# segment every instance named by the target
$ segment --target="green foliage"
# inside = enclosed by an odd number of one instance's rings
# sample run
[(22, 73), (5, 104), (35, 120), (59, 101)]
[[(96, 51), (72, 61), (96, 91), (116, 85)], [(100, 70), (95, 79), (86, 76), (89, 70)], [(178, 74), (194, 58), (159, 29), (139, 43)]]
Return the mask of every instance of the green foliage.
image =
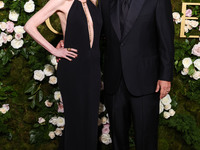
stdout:
[(50, 124), (45, 125), (41, 125), (37, 123), (38, 124), (34, 124), (34, 129), (33, 129), (29, 132), (30, 136), (30, 143), (33, 144), (40, 144), (46, 142), (50, 141), (49, 140), (49, 135), (48, 137), (49, 131), (55, 131), (56, 128), (54, 128), (56, 127)]
[(6, 124), (11, 118), (11, 114), (8, 112), (5, 114), (0, 113), (0, 136), (6, 136), (10, 141), (12, 137), (11, 134), (12, 136), (12, 134), (9, 129), (7, 125)]
[(178, 114), (169, 120), (165, 122), (161, 122), (171, 128), (174, 128), (181, 133), (181, 135), (187, 144), (192, 146), (195, 150), (200, 150), (200, 129), (197, 124), (195, 119), (192, 116), (184, 114)]
[[(175, 50), (176, 48), (175, 54), (175, 58), (174, 56), (175, 62), (175, 68), (177, 73), (180, 73), (183, 68), (182, 61), (184, 58), (189, 57), (194, 61), (197, 57), (191, 54), (192, 49), (195, 44), (199, 42), (195, 39), (190, 40), (186, 39), (187, 40), (175, 40)], [(188, 68), (189, 70), (188, 75), (186, 76), (180, 76), (180, 79), (184, 82), (186, 94), (185, 96), (186, 96), (191, 100), (197, 101), (200, 105), (200, 89), (199, 91), (200, 86), (200, 82), (199, 80), (195, 80), (189, 77), (190, 76), (194, 74), (195, 70), (195, 68), (193, 64)]]
[(9, 99), (7, 98), (12, 98), (17, 96), (16, 92), (14, 91), (13, 87), (9, 86), (4, 86), (2, 82), (0, 82), (0, 101), (5, 100)]

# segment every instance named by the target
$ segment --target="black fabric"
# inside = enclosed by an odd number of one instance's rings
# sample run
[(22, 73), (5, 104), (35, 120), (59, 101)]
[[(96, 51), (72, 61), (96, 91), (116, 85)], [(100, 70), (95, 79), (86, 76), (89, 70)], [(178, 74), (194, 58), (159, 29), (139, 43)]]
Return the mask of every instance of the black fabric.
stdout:
[(158, 150), (158, 141), (157, 143), (158, 135), (158, 131), (159, 109), (159, 94), (155, 93), (143, 96), (139, 96), (139, 97), (131, 95), (127, 88), (123, 79), (122, 78), (119, 88), (115, 94), (111, 95), (107, 94), (105, 97), (106, 107), (108, 111), (111, 125), (111, 129), (113, 145), (112, 150), (129, 150), (129, 130), (131, 122), (131, 118), (132, 116), (134, 130), (135, 134), (134, 136), (135, 140), (136, 150)]
[(120, 16), (120, 23), (121, 35), (123, 35), (124, 30), (124, 26), (125, 22), (128, 12), (130, 6), (131, 0), (120, 0), (120, 4), (119, 2), (121, 8), (120, 11), (121, 9)]
[(120, 10), (119, 0), (101, 0), (100, 2), (103, 19), (104, 27), (104, 34), (106, 37), (107, 48), (105, 51), (104, 77), (105, 85), (105, 91), (110, 94), (115, 93), (118, 89), (121, 76), (123, 73), (124, 79), (128, 89), (132, 95), (139, 96), (149, 94), (154, 92), (156, 88), (157, 81), (159, 80), (172, 81), (173, 76), (174, 60), (174, 29), (171, 6), (170, 0), (133, 0), (130, 5), (125, 24), (124, 28), (124, 32), (121, 37), (119, 14)]
[(64, 45), (65, 48), (74, 48), (78, 50), (78, 57), (71, 62), (63, 58), (59, 61), (57, 73), (58, 81), (59, 88), (60, 88), (64, 105), (64, 109), (65, 121), (66, 123), (62, 138), (60, 143), (59, 150), (96, 150), (97, 148), (98, 114), (98, 110), (100, 94), (100, 85), (101, 81), (100, 66), (100, 52), (99, 47), (100, 33), (102, 22), (101, 15), (99, 9), (89, 0), (87, 0), (87, 4), (93, 21), (94, 31), (95, 34), (94, 39), (93, 47), (90, 49), (90, 43), (89, 38), (87, 21), (81, 2), (77, 0), (75, 0), (72, 5), (68, 15), (66, 31)]

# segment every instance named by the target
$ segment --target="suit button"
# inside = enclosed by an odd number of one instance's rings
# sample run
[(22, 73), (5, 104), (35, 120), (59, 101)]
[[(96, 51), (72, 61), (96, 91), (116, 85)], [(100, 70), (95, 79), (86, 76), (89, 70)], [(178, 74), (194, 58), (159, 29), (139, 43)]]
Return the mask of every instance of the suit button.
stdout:
[(122, 43), (121, 42), (121, 46), (124, 46), (126, 44)]

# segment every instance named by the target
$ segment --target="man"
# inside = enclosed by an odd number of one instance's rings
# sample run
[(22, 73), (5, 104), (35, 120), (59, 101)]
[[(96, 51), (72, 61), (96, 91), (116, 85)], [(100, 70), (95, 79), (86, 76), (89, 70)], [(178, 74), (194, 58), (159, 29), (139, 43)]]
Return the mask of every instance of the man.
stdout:
[(129, 150), (129, 130), (131, 118), (132, 117), (134, 126), (136, 150), (157, 150), (158, 127), (159, 113), (159, 99), (165, 97), (170, 90), (173, 73), (173, 65), (174, 47), (173, 42), (174, 32), (171, 5), (170, 0), (101, 0), (99, 5), (101, 10), (104, 24), (104, 32), (107, 44), (107, 50), (105, 51), (104, 76), (106, 98), (105, 101), (109, 115), (111, 126), (113, 145), (113, 150)]

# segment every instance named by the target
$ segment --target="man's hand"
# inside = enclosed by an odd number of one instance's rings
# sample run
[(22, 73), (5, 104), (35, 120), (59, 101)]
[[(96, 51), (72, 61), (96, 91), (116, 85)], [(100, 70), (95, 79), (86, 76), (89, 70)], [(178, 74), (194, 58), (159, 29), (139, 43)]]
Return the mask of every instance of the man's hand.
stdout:
[(157, 85), (155, 93), (156, 91), (156, 93), (160, 91), (160, 99), (164, 98), (170, 91), (171, 89), (171, 82), (168, 81), (158, 80)]

